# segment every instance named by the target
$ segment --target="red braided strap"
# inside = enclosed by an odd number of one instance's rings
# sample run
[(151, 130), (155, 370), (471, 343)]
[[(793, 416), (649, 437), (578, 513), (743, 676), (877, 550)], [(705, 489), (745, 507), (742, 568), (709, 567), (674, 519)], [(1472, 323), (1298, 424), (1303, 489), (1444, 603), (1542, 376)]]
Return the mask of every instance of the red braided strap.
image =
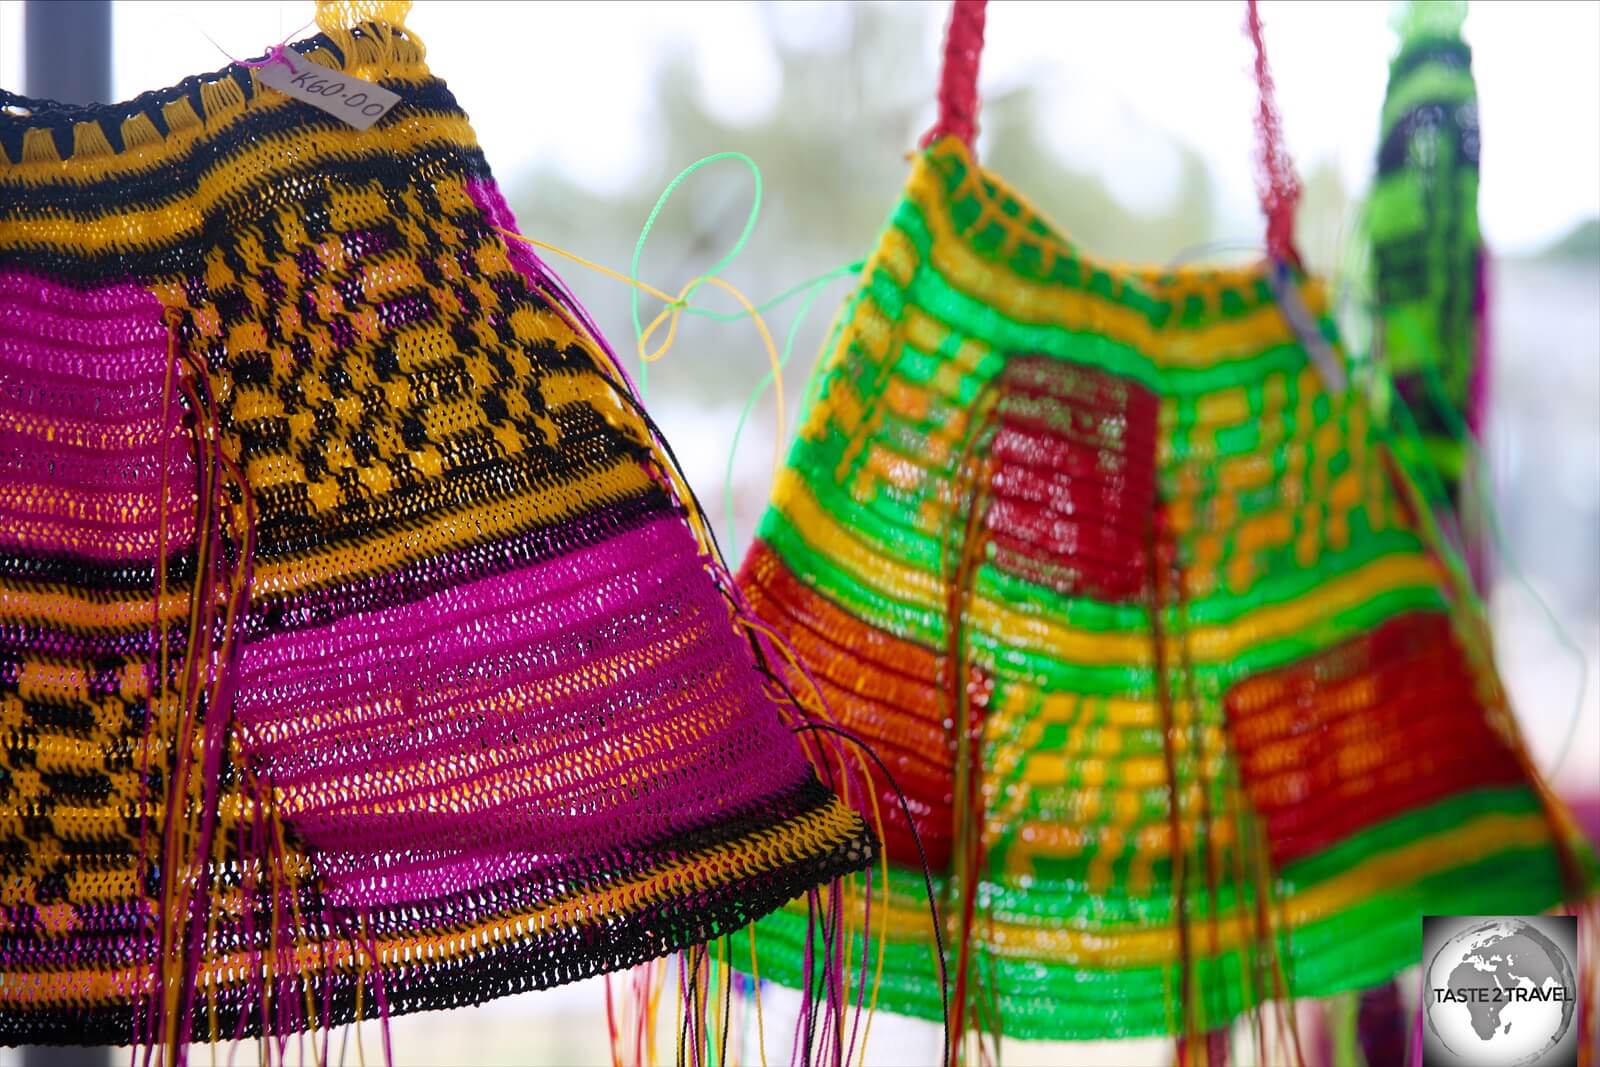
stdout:
[(1295, 215), (1301, 187), (1284, 141), (1281, 119), (1275, 102), (1274, 85), (1265, 53), (1261, 22), (1255, 0), (1247, 0), (1246, 29), (1255, 48), (1254, 72), (1258, 88), (1258, 110), (1255, 121), (1257, 136), (1257, 176), (1258, 194), (1267, 223), (1266, 245), (1270, 256), (1300, 266), (1300, 260), (1294, 242)]
[(938, 98), (938, 116), (934, 125), (921, 139), (918, 146), (925, 147), (946, 134), (957, 136), (970, 147), (976, 137), (978, 100), (977, 83), (979, 61), (984, 39), (986, 0), (954, 0), (946, 34), (945, 49)]

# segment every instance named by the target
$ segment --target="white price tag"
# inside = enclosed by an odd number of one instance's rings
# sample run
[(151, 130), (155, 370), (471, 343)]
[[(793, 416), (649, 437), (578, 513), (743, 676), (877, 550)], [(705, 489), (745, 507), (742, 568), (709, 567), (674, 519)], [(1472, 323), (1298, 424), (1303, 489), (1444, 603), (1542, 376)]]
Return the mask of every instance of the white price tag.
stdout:
[(263, 84), (335, 116), (360, 130), (366, 130), (402, 100), (399, 95), (365, 80), (298, 58), (291, 58), (292, 68), (284, 62), (274, 62), (255, 69), (257, 77)]

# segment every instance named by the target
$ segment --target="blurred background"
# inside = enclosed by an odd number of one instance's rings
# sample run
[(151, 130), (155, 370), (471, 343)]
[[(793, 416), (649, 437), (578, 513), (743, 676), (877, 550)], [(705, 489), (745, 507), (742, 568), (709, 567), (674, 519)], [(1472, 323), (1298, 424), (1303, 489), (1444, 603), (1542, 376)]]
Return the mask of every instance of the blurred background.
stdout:
[[(467, 112), (525, 233), (623, 271), (654, 199), (677, 172), (707, 154), (736, 149), (757, 161), (765, 181), (759, 224), (743, 253), (723, 275), (758, 303), (867, 254), (906, 174), (906, 154), (930, 122), (945, 2), (539, 2), (418, 1), (408, 22)], [(1493, 257), (1493, 394), (1486, 448), (1507, 552), (1491, 599), (1502, 665), (1536, 758), (1596, 830), (1600, 811), (1600, 509), (1600, 3), (1473, 2), (1466, 26), (1479, 88), (1483, 137), (1481, 223)], [(990, 8), (978, 155), (1095, 254), (1136, 261), (1250, 257), (1261, 233), (1251, 172), (1253, 92), (1241, 0), (1212, 3), (993, 3)], [(1289, 144), (1305, 184), (1299, 239), (1313, 269), (1340, 279), (1372, 168), (1392, 37), (1387, 3), (1262, 1), (1261, 8)], [(648, 401), (732, 556), (747, 542), (771, 482), (775, 421), (770, 394), (758, 405), (732, 457), (731, 527), (724, 484), (736, 420), (768, 364), (752, 324), (685, 319), (672, 352), (649, 370)], [(110, 98), (120, 100), (311, 32), (309, 0), (235, 0), (226, 4), (119, 0), (111, 4)], [(605, 1064), (603, 990), (591, 983), (393, 1023), (396, 1061), (404, 1065)], [(730, 249), (751, 206), (751, 174), (722, 163), (695, 174), (666, 207), (644, 253), (639, 276), (673, 293)], [(634, 349), (625, 287), (547, 255), (626, 359)], [(798, 329), (784, 392), (792, 409), (851, 277), (831, 281)], [(869, 1063), (929, 1063), (938, 1056), (933, 1028), (879, 1018)], [(1168, 1043), (1106, 1049), (1007, 1047), (1008, 1063), (1166, 1062)], [(22, 1), (0, 0), (0, 86), (27, 91)], [(780, 341), (801, 301), (791, 300), (766, 315)], [(732, 311), (707, 289), (696, 301)]]

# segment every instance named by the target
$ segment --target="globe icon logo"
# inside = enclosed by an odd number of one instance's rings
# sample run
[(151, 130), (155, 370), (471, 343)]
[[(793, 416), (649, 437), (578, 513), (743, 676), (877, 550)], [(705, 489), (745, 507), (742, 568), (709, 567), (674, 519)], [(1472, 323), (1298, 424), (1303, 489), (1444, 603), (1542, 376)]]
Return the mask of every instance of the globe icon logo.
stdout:
[(1425, 1015), (1429, 1028), (1457, 1064), (1473, 1067), (1508, 1067), (1537, 1064), (1563, 1040), (1573, 1022), (1577, 998), (1574, 964), (1564, 949), (1526, 918), (1476, 919), (1442, 943), (1427, 965)]

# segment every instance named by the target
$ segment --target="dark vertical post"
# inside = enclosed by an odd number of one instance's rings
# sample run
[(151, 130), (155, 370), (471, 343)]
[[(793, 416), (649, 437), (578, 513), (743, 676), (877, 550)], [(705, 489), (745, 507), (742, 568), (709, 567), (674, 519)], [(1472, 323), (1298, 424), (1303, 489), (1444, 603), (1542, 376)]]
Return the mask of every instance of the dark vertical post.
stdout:
[(24, 7), (25, 65), (25, 95), (75, 104), (111, 102), (111, 0), (26, 0)]
[[(78, 104), (111, 102), (111, 0), (26, 0), (23, 12), (25, 50), (23, 94), (27, 96)], [(21, 1049), (21, 1067), (100, 1067), (111, 1063), (109, 1051), (101, 1048), (32, 1046)]]

